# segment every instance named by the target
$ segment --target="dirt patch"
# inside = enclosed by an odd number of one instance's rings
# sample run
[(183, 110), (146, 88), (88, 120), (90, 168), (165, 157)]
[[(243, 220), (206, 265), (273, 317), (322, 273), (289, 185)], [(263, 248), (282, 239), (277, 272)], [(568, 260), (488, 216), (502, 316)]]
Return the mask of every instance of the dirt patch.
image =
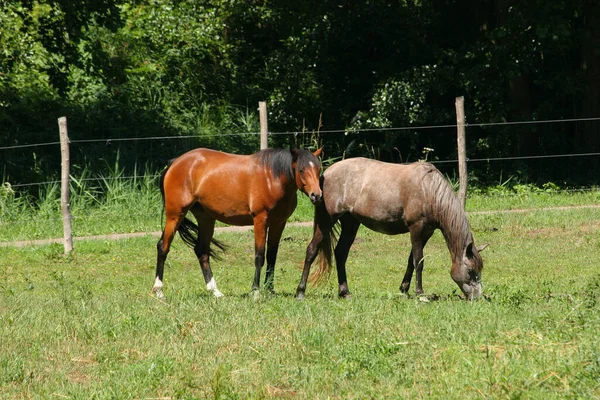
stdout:
[[(469, 212), (469, 215), (488, 215), (502, 213), (524, 213), (540, 211), (562, 211), (576, 209), (595, 209), (600, 208), (600, 205), (583, 205), (579, 206), (570, 206), (550, 207), (531, 209), (519, 209), (503, 210), (481, 211)], [(73, 242), (91, 240), (118, 240), (145, 236), (160, 237), (161, 232), (156, 231), (154, 232), (142, 232), (117, 234), (97, 235), (74, 237)], [(63, 238), (55, 238), (51, 239), (32, 240), (8, 242), (0, 242), (0, 247), (20, 247), (44, 245), (55, 243), (63, 243)], [(227, 227), (219, 227), (214, 230), (217, 232), (245, 232), (253, 229), (253, 226), (229, 226)], [(291, 226), (301, 227), (312, 226), (312, 222), (297, 222), (287, 224), (288, 227)], [(533, 231), (529, 234), (536, 235), (541, 235), (545, 229)], [(600, 221), (597, 221), (592, 229), (600, 226)]]
[[(116, 234), (96, 235), (73, 237), (73, 241), (76, 242), (90, 240), (117, 240), (140, 237), (150, 236), (159, 238), (162, 232), (156, 231), (154, 232), (142, 232), (130, 233)], [(54, 238), (52, 239), (31, 240), (8, 242), (0, 242), (0, 247), (21, 247), (43, 245), (58, 243), (63, 243), (64, 239), (62, 238)], [(245, 232), (253, 229), (253, 226), (228, 226), (226, 227), (219, 227), (215, 228), (215, 232)], [(312, 226), (312, 222), (298, 222), (287, 224), (287, 226), (294, 226), (301, 227)]]

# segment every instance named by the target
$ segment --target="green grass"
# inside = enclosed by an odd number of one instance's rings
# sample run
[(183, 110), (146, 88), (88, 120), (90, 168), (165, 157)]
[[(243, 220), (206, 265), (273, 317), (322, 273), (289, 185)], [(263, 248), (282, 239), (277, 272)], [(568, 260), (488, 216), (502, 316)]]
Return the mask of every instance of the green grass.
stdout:
[[(115, 167), (116, 172), (112, 172), (99, 183), (92, 184), (86, 171), (82, 175), (82, 179), (72, 181), (71, 193), (71, 205), (73, 236), (83, 236), (116, 233), (151, 232), (161, 230), (163, 218), (162, 213), (162, 202), (158, 188), (157, 174), (150, 174), (138, 179), (123, 179), (122, 173)], [(58, 185), (40, 186), (36, 201), (26, 196), (18, 196), (5, 188), (0, 188), (0, 242), (56, 238), (62, 237), (63, 231), (60, 203), (60, 189)], [(600, 188), (577, 191), (538, 188), (526, 185), (518, 185), (511, 189), (481, 190), (473, 189), (467, 200), (467, 210), (475, 212), (493, 210), (532, 209), (548, 207), (590, 205), (600, 203)], [(305, 195), (298, 192), (298, 207), (288, 222), (313, 221), (313, 206)]]
[[(148, 166), (142, 170), (137, 166), (129, 173), (125, 173), (117, 158), (114, 165), (107, 165), (106, 172), (98, 176), (93, 174), (90, 168), (77, 169), (76, 176), (71, 176), (70, 195), (73, 236), (84, 236), (114, 233), (152, 232), (162, 229), (162, 201), (158, 187), (159, 171), (152, 171)], [(14, 191), (7, 182), (0, 187), (0, 242), (56, 238), (62, 237), (63, 231), (59, 184), (38, 185), (34, 194)], [(509, 187), (509, 181), (489, 188), (471, 187), (467, 201), (467, 211), (505, 210), (527, 208), (539, 208), (553, 206), (573, 206), (600, 203), (600, 188), (596, 187), (580, 190), (569, 190), (550, 183), (537, 187), (533, 185), (516, 183)], [(298, 191), (298, 207), (289, 222), (312, 221), (313, 207), (308, 198)]]
[(449, 276), (450, 258), (440, 232), (436, 233), (425, 249), (424, 288), (430, 300), (401, 295), (398, 290), (410, 248), (408, 236), (384, 236), (362, 229), (349, 257), (348, 272), (352, 301), (338, 300), (335, 272), (322, 287), (308, 287), (306, 301), (296, 302), (294, 294), (311, 228), (288, 227), (283, 236), (275, 279), (276, 295), (264, 294), (255, 302), (249, 295), (253, 271), (253, 241), (251, 232), (218, 234), (229, 247), (222, 260), (213, 262), (213, 271), (224, 298), (216, 300), (208, 294), (192, 251), (177, 238), (167, 261), (164, 303), (149, 295), (154, 278), (156, 238), (147, 237), (118, 241), (77, 241), (75, 252), (64, 257), (61, 245), (21, 248), (1, 248), (0, 301), (0, 397), (5, 398), (476, 398), (600, 398), (600, 352), (597, 341), (600, 330), (600, 209), (586, 209), (516, 213), (474, 214), (470, 218), (477, 244), (491, 244), (484, 254), (484, 300), (469, 303), (458, 298), (458, 289)]

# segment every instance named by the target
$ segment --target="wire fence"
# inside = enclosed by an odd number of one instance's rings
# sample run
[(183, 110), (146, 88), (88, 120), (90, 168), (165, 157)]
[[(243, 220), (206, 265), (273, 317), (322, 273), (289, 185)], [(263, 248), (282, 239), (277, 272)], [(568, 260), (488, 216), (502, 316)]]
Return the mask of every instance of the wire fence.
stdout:
[[(344, 129), (318, 130), (318, 135), (342, 134), (347, 135), (363, 133), (392, 132), (435, 130), (456, 128), (457, 124), (445, 124), (443, 125), (411, 126), (378, 128)], [(183, 135), (181, 136), (164, 136), (115, 138), (77, 139), (70, 139), (70, 145), (85, 144), (104, 144), (108, 146), (114, 143), (160, 141), (165, 142), (198, 139), (199, 135)], [(568, 153), (541, 155), (535, 155), (477, 158), (467, 158), (467, 162), (471, 163), (515, 161), (591, 157), (600, 157), (600, 152), (587, 152), (583, 153)], [(466, 127), (489, 127), (544, 124), (574, 123), (581, 122), (600, 121), (600, 117), (590, 118), (556, 119), (542, 120), (514, 121), (479, 123), (465, 123)], [(0, 147), (0, 151), (9, 151), (39, 147), (59, 145), (58, 141), (26, 144)], [(60, 184), (59, 180), (44, 180), (46, 181), (16, 183), (10, 184), (11, 188), (17, 189), (21, 188), (25, 189), (37, 186)], [(235, 133), (202, 134), (200, 138), (221, 137), (239, 137), (251, 135), (259, 135), (259, 132), (233, 132)], [(146, 176), (122, 176), (120, 177), (92, 177), (77, 179), (82, 182), (121, 179), (125, 180), (142, 178)], [(268, 132), (268, 136), (310, 134), (311, 132), (304, 130), (302, 131)], [(438, 160), (438, 159), (429, 161), (434, 164), (447, 165), (459, 163), (457, 159)]]
[[(438, 125), (369, 128), (352, 128), (325, 130), (318, 130), (318, 134), (340, 134), (388, 132), (412, 131), (457, 128), (457, 124), (444, 124)], [(592, 117), (590, 118), (556, 119), (544, 120), (512, 121), (499, 122), (477, 123), (465, 123), (465, 128), (474, 127), (490, 127), (522, 125), (567, 123), (580, 122), (600, 121), (600, 117)], [(120, 138), (75, 139), (70, 140), (70, 144), (99, 143), (109, 144), (115, 142), (144, 141), (152, 141), (194, 139), (199, 137), (196, 135), (183, 135), (179, 136), (164, 136), (142, 137)], [(13, 150), (26, 148), (56, 145), (60, 145), (60, 141), (53, 141), (51, 142), (35, 143), (0, 147), (0, 150)], [(233, 132), (231, 133), (203, 134), (202, 137), (225, 137), (255, 135), (260, 135), (260, 132)], [(286, 135), (298, 135), (311, 133), (309, 130), (297, 131), (269, 132), (269, 136)]]

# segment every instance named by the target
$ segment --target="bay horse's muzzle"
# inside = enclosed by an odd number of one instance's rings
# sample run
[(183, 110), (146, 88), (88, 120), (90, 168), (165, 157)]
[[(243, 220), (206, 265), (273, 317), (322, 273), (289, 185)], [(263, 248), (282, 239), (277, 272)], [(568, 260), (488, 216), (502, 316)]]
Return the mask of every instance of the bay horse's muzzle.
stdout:
[(310, 194), (309, 197), (312, 203), (315, 204), (320, 203), (322, 200), (322, 192), (316, 193), (315, 194), (314, 192)]

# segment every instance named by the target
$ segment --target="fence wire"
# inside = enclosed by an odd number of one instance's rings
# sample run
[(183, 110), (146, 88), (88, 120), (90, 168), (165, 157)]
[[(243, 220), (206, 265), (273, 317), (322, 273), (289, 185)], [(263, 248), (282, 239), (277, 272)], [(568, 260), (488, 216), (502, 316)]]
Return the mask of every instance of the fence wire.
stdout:
[[(503, 157), (477, 158), (467, 158), (467, 163), (488, 162), (508, 161), (523, 160), (548, 159), (579, 157), (593, 157), (600, 156), (600, 152), (596, 152), (594, 153), (579, 153), (527, 156)], [(120, 177), (101, 177), (78, 178), (71, 177), (78, 182), (101, 181), (127, 180), (140, 179), (145, 179), (150, 178), (154, 179), (160, 176), (159, 174), (154, 174), (150, 175), (140, 175)], [(23, 188), (27, 187), (59, 184), (62, 182), (58, 180), (48, 181), (25, 183), (10, 184), (10, 188)], [(447, 164), (458, 163), (458, 159), (452, 159), (450, 160), (429, 160), (428, 162), (435, 164)]]
[[(162, 141), (214, 137), (259, 135), (259, 132), (244, 132), (240, 133), (225, 133), (202, 135), (165, 136), (120, 138), (70, 139), (70, 144), (104, 143), (108, 145), (114, 142), (153, 141)], [(441, 125), (415, 126), (380, 128), (346, 129), (318, 130), (318, 134), (349, 134), (379, 132), (393, 132), (456, 128), (456, 124)], [(590, 118), (555, 119), (545, 120), (513, 121), (481, 123), (466, 123), (464, 127), (487, 127), (520, 125), (565, 123), (599, 121), (600, 117)], [(469, 163), (545, 159), (579, 157), (593, 157), (600, 156), (600, 153), (593, 153), (588, 153), (519, 156), (505, 157), (475, 158), (467, 159)], [(38, 186), (61, 184), (59, 180), (50, 180), (46, 181), (9, 184), (11, 188), (26, 188)], [(0, 147), (0, 150), (12, 150), (42, 146), (59, 145), (61, 142), (48, 142)], [(132, 179), (147, 178), (144, 176), (137, 176), (133, 177), (94, 177), (75, 179), (80, 182), (95, 181), (105, 181), (121, 179)], [(313, 132), (304, 130), (303, 131), (269, 132), (268, 135), (292, 135), (309, 134)], [(450, 160), (431, 160), (431, 164), (446, 164), (459, 163), (455, 158)]]
[[(326, 130), (310, 131), (305, 130), (301, 131), (267, 132), (269, 136), (284, 135), (297, 135), (314, 133), (325, 134), (342, 134), (380, 132), (389, 132), (413, 130), (425, 130), (440, 129), (457, 128), (457, 124), (442, 124), (440, 125), (412, 126), (398, 127), (362, 128), (350, 128)], [(201, 138), (241, 136), (252, 135), (260, 135), (260, 132), (238, 132), (236, 133), (223, 133), (196, 135), (167, 136), (117, 138), (77, 139), (70, 139), (70, 144), (99, 143), (104, 143), (109, 144), (113, 142), (138, 141), (175, 140)], [(465, 127), (484, 127), (507, 126), (521, 125), (544, 124), (569, 123), (578, 122), (600, 121), (600, 117), (592, 117), (588, 118), (555, 119), (543, 120), (509, 121), (498, 122), (476, 123), (465, 123)], [(0, 147), (0, 150), (9, 150), (40, 146), (58, 145), (61, 142), (48, 142), (44, 143), (38, 143)]]

